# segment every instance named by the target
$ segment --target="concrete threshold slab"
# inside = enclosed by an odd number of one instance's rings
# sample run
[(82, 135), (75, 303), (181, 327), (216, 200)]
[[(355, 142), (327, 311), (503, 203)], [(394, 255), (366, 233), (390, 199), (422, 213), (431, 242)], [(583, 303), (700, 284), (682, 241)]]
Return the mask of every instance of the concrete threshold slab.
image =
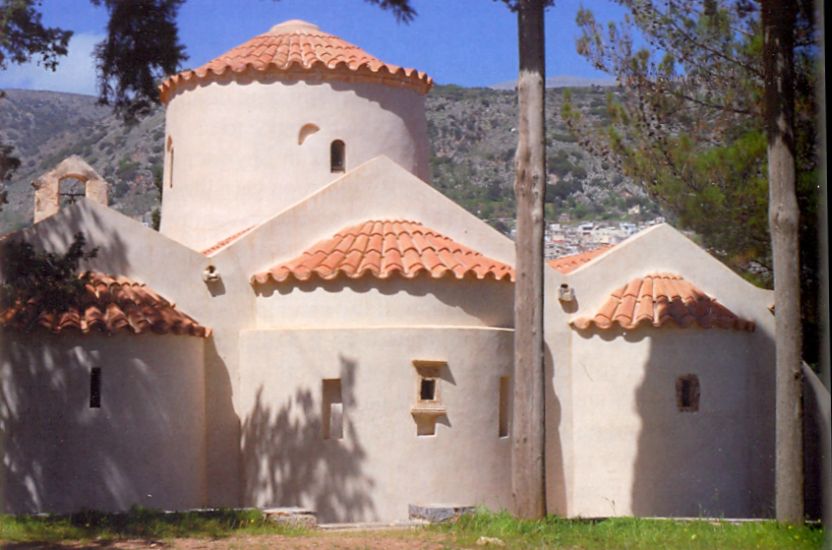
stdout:
[(383, 522), (364, 522), (319, 524), (317, 528), (324, 531), (337, 532), (344, 532), (401, 530), (421, 528), (429, 524), (428, 522), (419, 520), (410, 520), (411, 521)]

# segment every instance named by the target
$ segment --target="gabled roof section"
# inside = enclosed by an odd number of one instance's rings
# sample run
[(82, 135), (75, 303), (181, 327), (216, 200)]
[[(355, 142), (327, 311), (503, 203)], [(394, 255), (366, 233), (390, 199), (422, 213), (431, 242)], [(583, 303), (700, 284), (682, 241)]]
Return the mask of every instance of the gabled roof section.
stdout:
[(108, 334), (122, 333), (139, 334), (151, 332), (158, 334), (171, 334), (205, 337), (210, 336), (210, 329), (202, 326), (145, 285), (123, 277), (116, 277), (96, 272), (91, 274), (89, 283), (85, 287), (85, 291), (76, 305), (69, 305), (59, 312), (45, 311), (36, 298), (25, 304), (16, 304), (0, 312), (0, 326), (25, 331), (39, 326), (58, 334), (70, 329), (77, 330), (84, 334), (96, 331)]
[(256, 225), (252, 225), (252, 226), (237, 232), (219, 241), (210, 247), (201, 251), (202, 254), (209, 257), (236, 241), (256, 227)]
[(383, 279), (396, 275), (411, 279), (424, 272), (434, 278), (449, 276), (461, 279), (470, 276), (480, 279), (491, 278), (495, 280), (514, 281), (514, 271), (511, 266), (492, 259), (414, 221), (396, 220), (372, 220), (342, 230), (331, 238), (318, 243), (293, 260), (276, 265), (267, 271), (255, 274), (251, 280), (252, 284), (262, 284), (272, 281), (281, 283), (292, 278), (303, 282), (315, 276), (329, 281), (342, 275), (354, 279), (367, 275)]
[(636, 278), (612, 293), (607, 301), (593, 317), (575, 319), (569, 323), (574, 327), (583, 331), (594, 326), (602, 330), (613, 328), (617, 323), (621, 328), (630, 330), (643, 326), (661, 327), (671, 324), (681, 328), (695, 327), (708, 328), (719, 328), (752, 331), (756, 328), (752, 321), (741, 319), (714, 299), (678, 275), (669, 273), (658, 273)]
[(562, 273), (567, 274), (587, 263), (596, 257), (611, 249), (614, 245), (603, 245), (594, 249), (576, 254), (558, 257), (553, 259), (548, 262), (549, 266)]
[(187, 70), (166, 79), (160, 86), (161, 101), (165, 104), (179, 83), (195, 80), (199, 81), (214, 75), (220, 76), (229, 71), (236, 74), (250, 70), (256, 73), (271, 71), (287, 73), (309, 73), (319, 70), (349, 78), (364, 77), (389, 85), (411, 88), (424, 95), (432, 86), (432, 79), (423, 72), (382, 62), (360, 48), (333, 35), (322, 31), (315, 25), (299, 20), (290, 20), (272, 27), (268, 32), (257, 36), (225, 53), (195, 70)]

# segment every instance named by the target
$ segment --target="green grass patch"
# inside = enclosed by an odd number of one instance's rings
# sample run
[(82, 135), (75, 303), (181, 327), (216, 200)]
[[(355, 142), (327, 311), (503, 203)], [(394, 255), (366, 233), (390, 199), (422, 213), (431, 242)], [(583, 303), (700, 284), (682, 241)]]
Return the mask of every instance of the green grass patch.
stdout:
[(501, 539), (508, 548), (560, 548), (572, 550), (632, 550), (670, 548), (677, 550), (703, 550), (707, 549), (758, 550), (818, 549), (822, 547), (823, 533), (821, 527), (796, 527), (781, 525), (773, 521), (733, 524), (728, 522), (655, 520), (632, 518), (615, 518), (596, 521), (563, 519), (552, 516), (536, 521), (517, 520), (507, 513), (495, 513), (480, 511), (473, 515), (465, 516), (453, 524), (431, 526), (432, 530), (452, 535), (456, 543), (464, 547), (477, 547), (477, 541), (481, 536)]
[(209, 538), (220, 538), (240, 534), (258, 535), (263, 534), (298, 535), (306, 533), (305, 529), (276, 524), (270, 521), (258, 510), (240, 510), (222, 509), (218, 510), (168, 513), (139, 508), (135, 508), (126, 513), (106, 513), (86, 511), (68, 515), (0, 515), (0, 541), (33, 542), (138, 539), (154, 540), (184, 537)]

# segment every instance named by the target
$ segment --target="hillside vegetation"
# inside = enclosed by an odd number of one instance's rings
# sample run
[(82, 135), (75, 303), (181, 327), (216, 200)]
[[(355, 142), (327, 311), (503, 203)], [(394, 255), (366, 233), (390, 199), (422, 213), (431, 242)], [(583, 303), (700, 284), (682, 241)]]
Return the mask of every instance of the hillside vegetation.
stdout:
[[(31, 224), (33, 200), (31, 182), (69, 155), (79, 154), (110, 183), (110, 205), (127, 215), (149, 223), (151, 211), (159, 206), (159, 195), (153, 182), (162, 174), (164, 135), (164, 116), (161, 108), (134, 126), (124, 126), (106, 107), (98, 106), (94, 97), (52, 92), (9, 90), (6, 98), (0, 101), (0, 134), (12, 145), (23, 163), (8, 186), (9, 202), (0, 213), (0, 234)], [(514, 219), (513, 162), (516, 139), (516, 98), (512, 91), (437, 85), (427, 97), (428, 130), (431, 143), (432, 185), (502, 231), (509, 231)], [(585, 219), (634, 221), (656, 214), (656, 207), (635, 184), (612, 171), (605, 163), (581, 150), (560, 119), (562, 89), (547, 90), (547, 154), (548, 168), (547, 215), (551, 220), (566, 214), (573, 222)], [(574, 91), (573, 100), (587, 116), (606, 118), (606, 89), (581, 88)], [(627, 216), (627, 209), (637, 204), (642, 206), (639, 216)]]

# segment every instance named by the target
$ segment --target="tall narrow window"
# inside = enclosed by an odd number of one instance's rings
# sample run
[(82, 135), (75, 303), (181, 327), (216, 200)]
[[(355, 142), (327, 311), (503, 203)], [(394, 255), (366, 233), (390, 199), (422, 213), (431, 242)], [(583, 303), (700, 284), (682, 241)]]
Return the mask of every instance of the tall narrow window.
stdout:
[(324, 379), (322, 382), (322, 433), (323, 439), (343, 439), (343, 405), (340, 379)]
[(101, 400), (101, 368), (97, 367), (93, 367), (90, 372), (90, 391), (89, 404), (90, 408), (100, 408)]
[(699, 378), (693, 374), (688, 374), (679, 377), (676, 382), (677, 407), (680, 412), (695, 412), (699, 410), (700, 390)]
[(336, 140), (331, 143), (330, 150), (330, 158), (331, 172), (345, 172), (345, 143), (340, 140)]
[(168, 187), (171, 188), (173, 187), (174, 155), (174, 149), (172, 137), (168, 136), (166, 145), (167, 159), (167, 179)]
[(499, 378), (499, 426), (498, 433), (501, 438), (509, 436), (509, 408), (510, 386), (510, 381), (508, 376), (504, 376)]

